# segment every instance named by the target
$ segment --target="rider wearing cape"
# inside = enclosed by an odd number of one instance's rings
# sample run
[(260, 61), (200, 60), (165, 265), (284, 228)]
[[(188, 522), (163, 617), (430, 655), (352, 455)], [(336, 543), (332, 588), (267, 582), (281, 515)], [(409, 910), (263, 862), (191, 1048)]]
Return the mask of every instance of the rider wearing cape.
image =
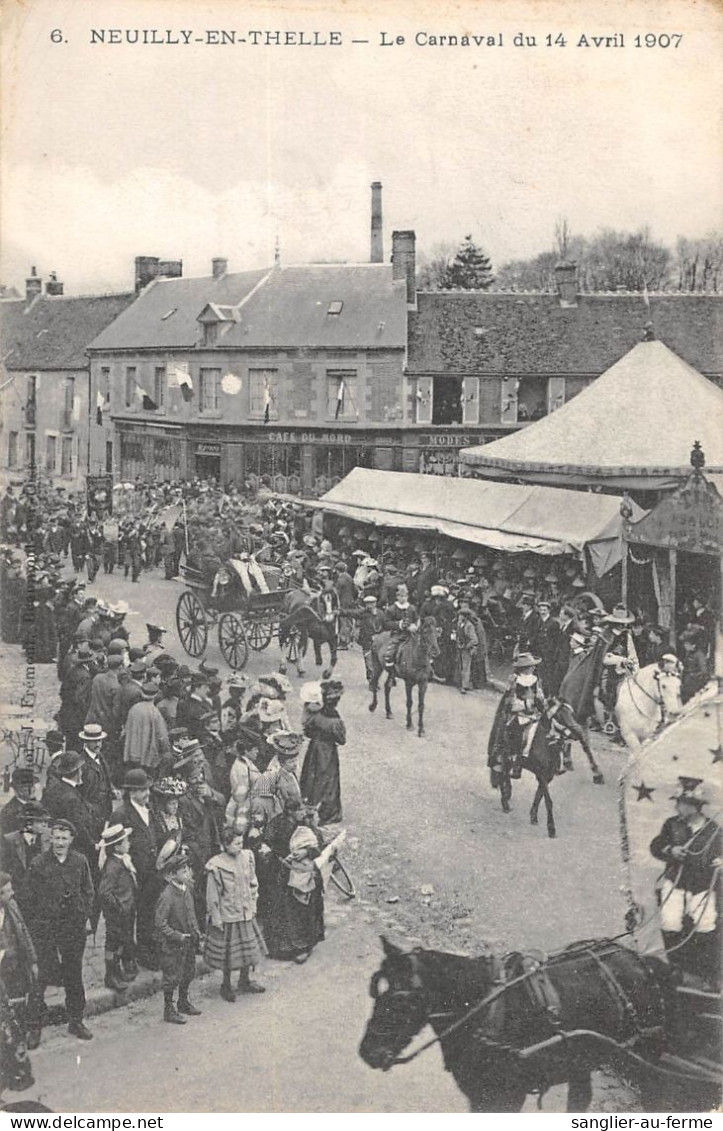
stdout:
[(534, 670), (541, 661), (527, 653), (521, 653), (514, 662), (515, 673), (511, 684), (504, 693), (498, 705), (489, 736), (487, 764), (490, 769), (490, 780), (493, 788), (498, 788), (506, 771), (514, 777), (519, 777), (521, 772), (520, 762), (526, 733), (527, 725), (539, 717), (545, 706), (544, 698)]

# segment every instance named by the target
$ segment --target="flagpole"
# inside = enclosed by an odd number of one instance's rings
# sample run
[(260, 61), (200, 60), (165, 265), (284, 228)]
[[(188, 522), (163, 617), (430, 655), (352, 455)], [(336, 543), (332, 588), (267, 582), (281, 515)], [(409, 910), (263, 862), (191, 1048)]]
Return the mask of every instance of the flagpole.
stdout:
[(184, 523), (185, 543), (185, 547), (186, 557), (188, 560), (189, 550), (189, 542), (188, 535), (187, 518), (186, 511), (185, 498), (182, 497), (182, 503)]

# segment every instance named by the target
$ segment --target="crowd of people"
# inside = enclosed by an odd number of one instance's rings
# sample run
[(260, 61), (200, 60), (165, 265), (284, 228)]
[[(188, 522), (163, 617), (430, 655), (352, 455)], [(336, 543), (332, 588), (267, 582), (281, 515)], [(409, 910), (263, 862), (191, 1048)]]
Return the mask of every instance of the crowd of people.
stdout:
[[(80, 1040), (92, 1037), (84, 1021), (83, 959), (87, 932), (105, 921), (105, 983), (121, 995), (142, 967), (163, 970), (164, 1020), (180, 1025), (199, 1011), (188, 996), (198, 953), (221, 974), (224, 1000), (265, 989), (251, 974), (265, 955), (303, 963), (324, 936), (324, 881), (318, 864), (342, 815), (338, 749), (348, 737), (338, 709), (344, 687), (332, 674), (338, 651), (359, 644), (370, 682), (372, 641), (383, 631), (391, 636), (385, 662), (393, 672), (396, 646), (433, 617), (440, 647), (430, 676), (467, 694), (491, 682), (491, 655), (511, 668), (501, 707), (505, 726), (533, 720), (557, 698), (568, 675), (603, 639), (605, 647), (594, 711), (603, 726), (620, 678), (639, 664), (682, 665), (684, 699), (704, 685), (711, 671), (715, 618), (702, 599), (695, 598), (680, 636), (683, 656), (671, 654), (663, 629), (618, 605), (609, 613), (576, 564), (561, 558), (551, 566), (529, 555), (516, 562), (499, 553), (431, 542), (334, 520), (287, 499), (253, 500), (200, 481), (134, 490), (132, 514), (93, 513), (83, 499), (35, 486), (7, 491), (0, 509), (2, 536), (0, 634), (5, 642), (23, 644), (29, 664), (56, 664), (59, 681), (57, 728), (45, 735), (49, 760), (41, 790), (36, 767), (16, 766), (12, 777), (13, 797), (0, 812), (3, 926), (6, 937), (3, 977), (13, 997), (26, 1000), (31, 1046), (40, 1040), (45, 988), (63, 984), (70, 1029)], [(245, 585), (264, 584), (264, 569), (272, 569), (325, 626), (332, 660), (321, 681), (301, 686), (301, 727), (290, 725), (291, 684), (282, 670), (249, 681), (237, 672), (225, 679), (203, 660), (194, 670), (165, 648), (165, 628), (149, 622), (143, 642), (130, 639), (127, 602), (105, 602), (88, 590), (98, 572), (122, 568), (133, 582), (155, 567), (173, 579), (182, 565), (203, 575), (214, 600), (229, 558), (244, 564)]]

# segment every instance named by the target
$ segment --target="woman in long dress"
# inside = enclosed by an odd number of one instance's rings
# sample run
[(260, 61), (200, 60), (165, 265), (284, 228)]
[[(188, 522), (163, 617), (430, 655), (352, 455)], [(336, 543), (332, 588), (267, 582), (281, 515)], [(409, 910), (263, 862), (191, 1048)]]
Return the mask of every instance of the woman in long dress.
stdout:
[(341, 681), (332, 679), (321, 682), (322, 707), (314, 709), (314, 704), (304, 704), (303, 731), (310, 740), (306, 753), (300, 781), (302, 795), (309, 805), (317, 807), (319, 825), (341, 822), (342, 814), (340, 772), (338, 746), (346, 744), (346, 728), (337, 708), (344, 689)]

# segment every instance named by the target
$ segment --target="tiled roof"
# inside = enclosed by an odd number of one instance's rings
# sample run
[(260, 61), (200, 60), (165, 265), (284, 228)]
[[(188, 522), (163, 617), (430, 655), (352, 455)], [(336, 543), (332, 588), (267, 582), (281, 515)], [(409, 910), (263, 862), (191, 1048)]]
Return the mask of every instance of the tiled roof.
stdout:
[(128, 307), (135, 295), (131, 294), (67, 297), (38, 296), (29, 306), (25, 299), (0, 301), (0, 353), (7, 371), (83, 369), (88, 366), (87, 348), (92, 339)]
[[(392, 281), (392, 266), (375, 264), (347, 265), (336, 264), (283, 267), (216, 278), (158, 280), (149, 286), (126, 312), (92, 342), (92, 349), (191, 348), (201, 344), (203, 335), (197, 318), (208, 305), (240, 307), (238, 322), (220, 324), (219, 347), (243, 349), (304, 348), (404, 348), (406, 344), (406, 287), (404, 281)], [(341, 304), (340, 314), (328, 313), (331, 303)]]
[(643, 325), (651, 320), (656, 336), (701, 373), (712, 376), (723, 375), (723, 295), (651, 295), (648, 309), (639, 294), (584, 294), (577, 296), (577, 306), (563, 309), (557, 295), (477, 292), (436, 292), (418, 294), (418, 310), (409, 314), (409, 373), (488, 373), (601, 374), (643, 338)]
[(281, 348), (404, 348), (406, 344), (406, 282), (392, 280), (392, 266), (380, 264), (316, 265), (283, 267), (272, 272), (264, 286), (257, 291), (242, 308), (240, 320), (220, 340), (224, 346), (248, 348), (276, 347)]
[(202, 329), (197, 320), (198, 316), (209, 303), (224, 305), (236, 305), (244, 301), (270, 272), (263, 270), (191, 278), (158, 279), (151, 283), (116, 321), (98, 334), (92, 342), (92, 350), (160, 348), (194, 348), (202, 338)]

